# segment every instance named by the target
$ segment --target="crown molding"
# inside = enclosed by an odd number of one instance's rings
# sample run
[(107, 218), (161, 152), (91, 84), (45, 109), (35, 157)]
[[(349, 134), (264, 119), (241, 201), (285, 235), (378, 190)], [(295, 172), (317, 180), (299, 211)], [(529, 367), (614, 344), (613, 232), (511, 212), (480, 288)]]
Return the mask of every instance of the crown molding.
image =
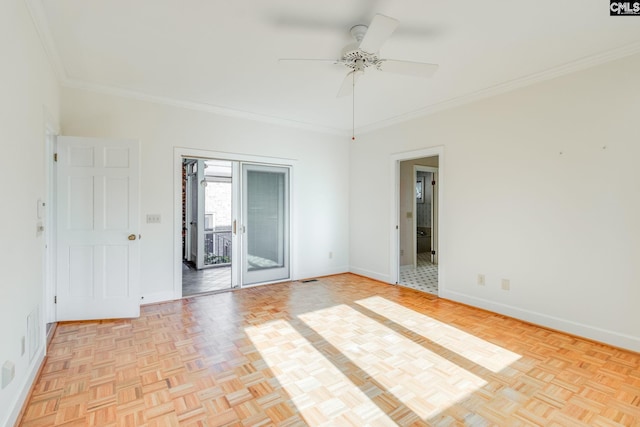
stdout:
[[(151, 95), (137, 91), (104, 84), (98, 84), (69, 78), (51, 34), (41, 0), (24, 0), (30, 14), (44, 50), (61, 85), (65, 87), (85, 90), (181, 108), (212, 113), (218, 115), (255, 121), (340, 136), (347, 136), (351, 134), (351, 129), (346, 129), (329, 127), (215, 105), (161, 96)], [(356, 127), (355, 133), (364, 134), (397, 124), (477, 101), (592, 67), (629, 56), (640, 53), (640, 40), (630, 44), (593, 55), (588, 56), (536, 73), (479, 90), (475, 92), (446, 100), (403, 114), (379, 121), (374, 124)]]
[(461, 106), (538, 83), (566, 75), (629, 56), (640, 53), (640, 41), (638, 41), (621, 47), (581, 58), (547, 70), (495, 85), (472, 93), (433, 104), (429, 106), (371, 124), (356, 128), (356, 132), (363, 134), (371, 132), (414, 119), (426, 116), (445, 110)]
[(64, 67), (57, 49), (54, 43), (42, 3), (40, 0), (24, 0), (46, 56), (48, 59), (59, 82), (62, 83), (67, 80), (67, 73)]
[(24, 0), (46, 55), (60, 84), (64, 87), (85, 90), (122, 97), (193, 110), (206, 112), (228, 117), (244, 119), (293, 128), (308, 130), (320, 133), (343, 136), (347, 134), (345, 130), (266, 115), (215, 105), (146, 94), (141, 92), (110, 85), (98, 84), (70, 78), (64, 66), (52, 36), (41, 0)]
[(184, 100), (168, 97), (152, 95), (124, 88), (120, 88), (112, 85), (104, 85), (73, 79), (67, 79), (62, 84), (64, 87), (83, 90), (159, 104), (198, 111), (212, 113), (217, 115), (254, 121), (277, 125), (287, 127), (312, 131), (320, 133), (342, 136), (346, 134), (345, 130), (317, 125), (313, 124), (240, 110), (227, 107), (198, 102)]

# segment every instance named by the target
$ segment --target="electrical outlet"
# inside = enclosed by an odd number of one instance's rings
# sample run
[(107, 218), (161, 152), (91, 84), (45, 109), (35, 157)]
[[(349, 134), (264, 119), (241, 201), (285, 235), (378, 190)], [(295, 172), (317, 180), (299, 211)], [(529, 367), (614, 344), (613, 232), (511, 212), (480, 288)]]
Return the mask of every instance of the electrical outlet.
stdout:
[(147, 214), (146, 218), (146, 222), (149, 224), (154, 224), (161, 223), (161, 215), (159, 214)]
[(333, 253), (330, 251), (328, 254), (328, 258), (331, 259), (333, 258)]
[(502, 279), (501, 286), (503, 290), (510, 290), (510, 283), (509, 279)]
[(481, 286), (484, 286), (485, 284), (485, 275), (483, 274), (478, 274), (477, 279), (477, 284)]

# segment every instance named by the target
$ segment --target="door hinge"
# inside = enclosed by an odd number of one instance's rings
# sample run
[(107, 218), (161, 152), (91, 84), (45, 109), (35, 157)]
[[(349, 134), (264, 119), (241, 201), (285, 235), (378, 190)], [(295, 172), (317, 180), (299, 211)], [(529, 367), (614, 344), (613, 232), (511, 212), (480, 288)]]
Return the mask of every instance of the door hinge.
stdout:
[(431, 253), (433, 255), (437, 254), (436, 253), (436, 251), (432, 250)]
[(54, 296), (54, 304), (57, 304), (57, 296)]
[(436, 182), (435, 180), (430, 183), (432, 184), (430, 185), (435, 186)]
[(399, 226), (397, 225), (395, 227), (397, 231), (399, 228)]
[(54, 163), (55, 162), (59, 161), (58, 160), (58, 153), (54, 153), (53, 156)]

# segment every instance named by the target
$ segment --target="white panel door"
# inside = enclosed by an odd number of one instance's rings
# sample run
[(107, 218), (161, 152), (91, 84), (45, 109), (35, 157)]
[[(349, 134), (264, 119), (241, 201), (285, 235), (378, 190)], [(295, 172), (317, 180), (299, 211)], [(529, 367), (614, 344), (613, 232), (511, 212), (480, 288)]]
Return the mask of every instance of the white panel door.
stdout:
[(242, 222), (243, 226), (242, 243), (242, 284), (246, 285), (264, 282), (269, 282), (290, 279), (289, 264), (289, 168), (283, 167), (242, 164)]
[(57, 186), (57, 231), (56, 316), (58, 321), (134, 317), (139, 316), (139, 148), (138, 141), (111, 140), (92, 138), (58, 137)]

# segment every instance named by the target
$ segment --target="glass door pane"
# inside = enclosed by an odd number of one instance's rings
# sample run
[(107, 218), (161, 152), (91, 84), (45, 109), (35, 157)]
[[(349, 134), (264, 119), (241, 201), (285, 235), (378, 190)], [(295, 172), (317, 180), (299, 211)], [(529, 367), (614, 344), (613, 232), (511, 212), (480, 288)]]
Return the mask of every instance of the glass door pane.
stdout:
[(221, 267), (230, 265), (232, 258), (232, 195), (231, 162), (213, 161), (206, 161), (205, 177), (206, 183), (205, 192), (204, 235), (204, 262), (205, 266)]
[(289, 168), (281, 167), (243, 164), (242, 213), (244, 229), (243, 238), (243, 285), (289, 279), (290, 275), (289, 270)]

